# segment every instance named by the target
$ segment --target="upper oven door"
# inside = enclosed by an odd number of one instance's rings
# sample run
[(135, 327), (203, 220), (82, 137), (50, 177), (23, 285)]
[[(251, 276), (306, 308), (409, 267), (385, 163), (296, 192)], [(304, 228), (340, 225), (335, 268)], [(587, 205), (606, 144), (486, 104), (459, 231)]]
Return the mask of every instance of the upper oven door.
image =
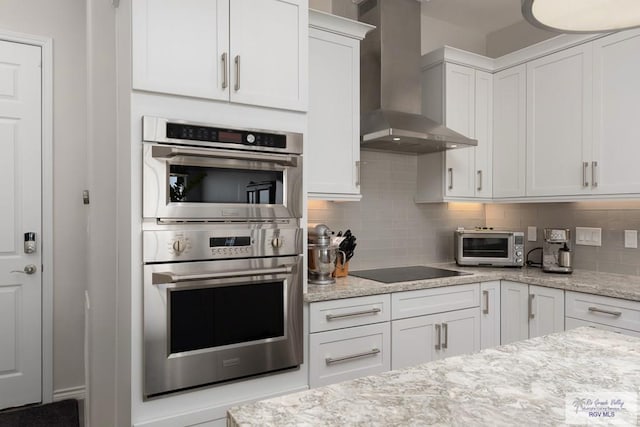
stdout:
[(302, 218), (302, 172), (301, 157), (293, 154), (281, 154), (144, 143), (143, 183), (143, 214), (144, 218), (222, 220), (268, 220), (280, 218)]
[(460, 235), (458, 245), (458, 251), (459, 258), (467, 262), (488, 263), (496, 263), (500, 264), (509, 261), (513, 259), (513, 243), (511, 234), (501, 233), (473, 233), (471, 234), (464, 234)]

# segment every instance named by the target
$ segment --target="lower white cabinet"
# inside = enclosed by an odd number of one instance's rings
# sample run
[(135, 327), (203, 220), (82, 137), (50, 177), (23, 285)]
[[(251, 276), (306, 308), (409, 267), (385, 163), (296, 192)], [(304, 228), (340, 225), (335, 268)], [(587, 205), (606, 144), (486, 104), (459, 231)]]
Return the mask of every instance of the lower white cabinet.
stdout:
[(392, 369), (397, 369), (451, 356), (473, 352), (480, 350), (480, 316), (478, 307), (437, 314), (396, 320), (392, 321), (392, 347), (391, 351)]
[(640, 337), (640, 332), (618, 328), (603, 324), (596, 323), (569, 317), (566, 317), (565, 322), (566, 330), (568, 330), (580, 327), (592, 327), (598, 329), (606, 330), (621, 334), (633, 336)]
[(640, 334), (640, 302), (624, 300), (616, 298), (573, 292), (568, 291), (566, 294), (566, 319), (567, 325), (576, 325), (577, 322), (586, 322), (593, 326), (603, 329), (612, 330), (631, 335), (636, 335)]
[(501, 344), (507, 344), (517, 341), (557, 332), (564, 331), (564, 291), (562, 290), (508, 281), (501, 281)]
[(489, 282), (484, 282), (480, 284), (481, 291), (480, 320), (481, 331), (480, 332), (480, 348), (482, 349), (494, 347), (500, 345), (500, 281), (493, 281)]
[(310, 387), (316, 387), (347, 380), (388, 371), (390, 367), (390, 345), (391, 339), (389, 322), (355, 327), (311, 334), (310, 339)]

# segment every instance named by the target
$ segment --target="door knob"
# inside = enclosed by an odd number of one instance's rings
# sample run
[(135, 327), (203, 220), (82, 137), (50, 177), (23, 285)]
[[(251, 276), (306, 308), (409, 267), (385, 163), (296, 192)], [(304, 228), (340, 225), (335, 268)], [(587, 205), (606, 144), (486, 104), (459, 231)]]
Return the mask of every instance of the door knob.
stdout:
[(37, 269), (36, 265), (32, 264), (29, 264), (25, 266), (23, 271), (19, 270), (14, 270), (10, 272), (12, 273), (21, 273), (30, 275), (34, 274), (37, 270)]

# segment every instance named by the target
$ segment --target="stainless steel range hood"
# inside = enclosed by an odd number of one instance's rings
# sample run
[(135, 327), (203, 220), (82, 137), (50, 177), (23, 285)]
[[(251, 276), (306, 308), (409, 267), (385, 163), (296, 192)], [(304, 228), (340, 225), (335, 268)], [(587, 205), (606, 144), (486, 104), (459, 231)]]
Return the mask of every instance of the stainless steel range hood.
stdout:
[(441, 124), (422, 115), (422, 92), (420, 62), (421, 57), (420, 2), (413, 0), (364, 0), (358, 4), (358, 17), (359, 21), (375, 25), (376, 29), (369, 33), (361, 45), (361, 148), (408, 153), (427, 153), (478, 145), (476, 141), (449, 129)]

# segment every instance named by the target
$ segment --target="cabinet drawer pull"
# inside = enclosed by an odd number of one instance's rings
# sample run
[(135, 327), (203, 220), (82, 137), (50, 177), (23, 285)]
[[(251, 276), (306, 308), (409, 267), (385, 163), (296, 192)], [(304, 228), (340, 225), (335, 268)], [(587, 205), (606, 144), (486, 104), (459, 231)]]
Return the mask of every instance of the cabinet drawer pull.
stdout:
[(240, 89), (240, 74), (241, 76), (240, 67), (240, 55), (236, 55), (235, 58), (236, 77), (236, 81), (234, 89), (235, 91), (239, 91)]
[(482, 191), (482, 186), (483, 188), (482, 181), (482, 170), (478, 170), (477, 173), (478, 178), (478, 182), (477, 191)]
[(441, 325), (439, 324), (435, 324), (437, 325), (434, 325), (436, 333), (436, 339), (435, 350), (440, 350), (441, 348)]
[(589, 186), (589, 182), (587, 179), (587, 172), (589, 164), (588, 162), (583, 162), (583, 187), (587, 187)]
[(222, 84), (222, 88), (225, 89), (228, 87), (228, 63), (227, 65), (228, 53), (224, 52), (221, 57), (223, 75)]
[(598, 187), (598, 179), (597, 175), (598, 167), (598, 163), (597, 161), (593, 161), (592, 164), (592, 187), (594, 188)]
[(453, 168), (448, 168), (449, 180), (449, 184), (448, 189), (451, 190), (453, 189)]
[(326, 365), (329, 365), (342, 362), (364, 357), (373, 356), (381, 352), (381, 350), (377, 348), (373, 348), (372, 350), (360, 353), (344, 356), (333, 358), (329, 357), (325, 359)]
[(613, 311), (602, 309), (595, 307), (588, 307), (588, 311), (590, 312), (594, 312), (612, 315), (612, 316), (619, 317), (622, 315), (622, 312), (617, 311)]
[(444, 337), (444, 341), (442, 345), (442, 349), (447, 349), (448, 345), (448, 325), (445, 323), (443, 323), (442, 326)]
[(533, 312), (533, 299), (535, 298), (535, 294), (530, 294), (529, 297), (528, 301), (528, 305), (529, 319), (534, 319), (535, 317), (534, 313)]
[(376, 307), (369, 310), (366, 310), (355, 312), (340, 314), (327, 314), (326, 316), (326, 320), (329, 321), (344, 318), (357, 316), (368, 315), (374, 315), (382, 311), (381, 309)]
[(489, 314), (489, 291), (487, 290), (483, 290), (482, 292), (484, 301), (484, 305), (483, 314)]

